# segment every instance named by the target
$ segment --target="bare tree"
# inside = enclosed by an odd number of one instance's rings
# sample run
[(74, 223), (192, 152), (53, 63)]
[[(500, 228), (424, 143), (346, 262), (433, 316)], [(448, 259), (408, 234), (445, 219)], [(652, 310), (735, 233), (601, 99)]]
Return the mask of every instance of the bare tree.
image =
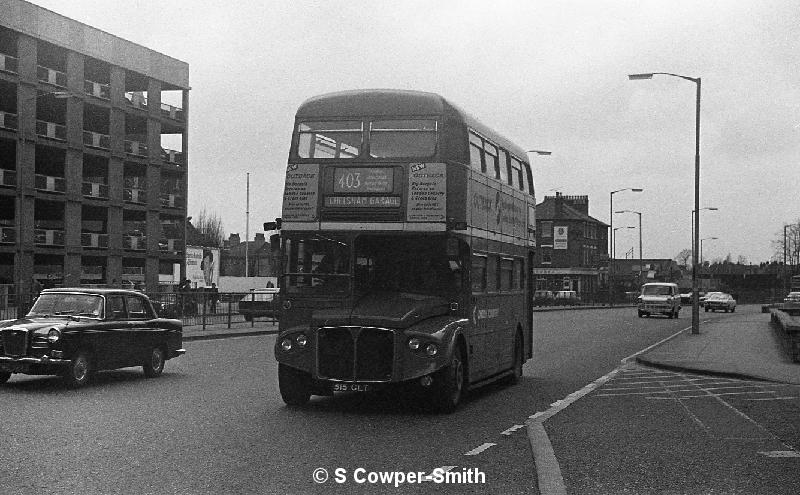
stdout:
[(800, 263), (800, 219), (798, 219), (792, 224), (788, 224), (780, 231), (776, 235), (776, 239), (771, 242), (774, 250), (774, 259), (781, 262), (786, 261), (787, 265), (796, 265)]
[(203, 236), (205, 246), (214, 247), (222, 247), (225, 236), (222, 220), (214, 213), (208, 213), (204, 207), (192, 223), (199, 234)]
[(689, 259), (692, 258), (692, 249), (682, 249), (676, 256), (675, 259), (678, 263), (681, 266), (685, 269), (688, 269), (689, 265)]

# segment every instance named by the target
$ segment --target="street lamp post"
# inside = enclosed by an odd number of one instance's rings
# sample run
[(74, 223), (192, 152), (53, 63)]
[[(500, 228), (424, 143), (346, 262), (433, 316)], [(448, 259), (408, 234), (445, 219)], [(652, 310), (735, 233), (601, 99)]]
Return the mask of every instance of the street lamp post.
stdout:
[[(694, 221), (695, 213), (695, 209), (691, 210), (692, 214), (691, 223), (692, 221), (692, 244), (694, 244), (694, 238), (695, 240), (694, 233)], [(702, 207), (704, 208), (700, 208), (700, 211), (706, 210), (711, 211), (716, 211), (719, 209), (716, 207)]]
[(637, 211), (629, 210), (621, 210), (614, 213), (633, 213), (638, 215), (639, 235), (639, 284), (641, 285), (642, 281), (643, 265), (642, 242), (642, 213)]
[(702, 267), (704, 262), (703, 259), (703, 241), (708, 240), (716, 240), (719, 238), (717, 237), (708, 237), (700, 240), (700, 264)]
[(616, 190), (610, 192), (610, 202), (609, 219), (610, 223), (609, 236), (609, 266), (608, 271), (609, 285), (608, 290), (609, 306), (613, 306), (613, 265), (615, 257), (615, 247), (613, 221), (613, 197), (616, 193), (629, 190), (632, 192), (642, 192), (643, 188), (624, 188)]
[(697, 254), (699, 250), (698, 242), (699, 234), (700, 160), (700, 125), (701, 91), (701, 78), (695, 78), (671, 73), (661, 72), (647, 73), (631, 74), (628, 76), (630, 80), (638, 80), (651, 79), (655, 75), (665, 75), (679, 78), (690, 81), (696, 84), (696, 106), (695, 115), (696, 119), (695, 134), (695, 149), (694, 212), (694, 227), (692, 281), (693, 296), (692, 299), (692, 334), (699, 334), (699, 295), (697, 281)]

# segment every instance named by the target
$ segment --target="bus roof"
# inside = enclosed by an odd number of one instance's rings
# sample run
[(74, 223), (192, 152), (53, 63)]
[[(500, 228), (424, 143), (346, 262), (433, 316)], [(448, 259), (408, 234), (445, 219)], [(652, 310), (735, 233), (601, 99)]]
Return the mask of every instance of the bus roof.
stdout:
[(310, 98), (301, 104), (296, 113), (297, 120), (325, 118), (411, 116), (442, 115), (462, 121), (466, 125), (503, 147), (527, 163), (527, 156), (524, 150), (479, 121), (442, 96), (434, 93), (410, 90), (380, 89), (363, 89), (327, 93)]

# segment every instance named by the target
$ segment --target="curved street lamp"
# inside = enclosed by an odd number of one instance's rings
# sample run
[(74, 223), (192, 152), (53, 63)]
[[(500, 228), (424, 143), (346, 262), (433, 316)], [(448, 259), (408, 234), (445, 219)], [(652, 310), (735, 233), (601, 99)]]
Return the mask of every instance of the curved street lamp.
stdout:
[(700, 240), (700, 265), (702, 266), (704, 262), (703, 259), (703, 241), (708, 240), (716, 240), (719, 238), (717, 237), (708, 237)]
[(643, 265), (642, 242), (642, 213), (637, 211), (629, 210), (622, 210), (614, 212), (618, 214), (625, 213), (633, 213), (638, 215), (639, 235), (639, 282), (641, 285), (642, 279), (641, 281), (643, 270)]
[(695, 135), (696, 139), (695, 148), (695, 177), (694, 220), (692, 282), (693, 295), (692, 300), (692, 334), (699, 334), (699, 295), (697, 281), (697, 262), (699, 231), (699, 220), (700, 160), (700, 113), (701, 91), (701, 78), (696, 78), (672, 73), (662, 72), (653, 72), (649, 73), (628, 74), (629, 80), (644, 80), (651, 79), (655, 75), (665, 75), (687, 80), (696, 84), (696, 118)]
[(609, 267), (608, 271), (609, 283), (609, 289), (608, 293), (609, 301), (609, 306), (613, 306), (613, 265), (615, 257), (615, 249), (614, 234), (615, 230), (613, 227), (613, 198), (614, 194), (625, 191), (638, 192), (643, 192), (643, 188), (622, 188), (610, 192), (610, 202), (609, 219), (610, 223), (609, 238)]

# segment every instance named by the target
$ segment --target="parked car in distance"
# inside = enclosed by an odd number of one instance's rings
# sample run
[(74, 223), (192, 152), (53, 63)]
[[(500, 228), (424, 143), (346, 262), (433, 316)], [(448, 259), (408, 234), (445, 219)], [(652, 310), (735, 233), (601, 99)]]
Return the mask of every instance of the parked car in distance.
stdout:
[(641, 293), (637, 300), (637, 313), (640, 318), (654, 314), (663, 314), (671, 318), (678, 318), (681, 307), (681, 297), (677, 285), (673, 283), (647, 283), (642, 286)]
[(724, 312), (735, 312), (736, 306), (736, 301), (730, 294), (719, 292), (714, 292), (706, 298), (704, 307), (706, 312), (713, 311), (724, 310)]
[(535, 290), (533, 298), (533, 302), (534, 306), (548, 306), (553, 304), (554, 299), (554, 295), (553, 291), (545, 290)]
[(0, 383), (5, 383), (13, 373), (36, 375), (61, 375), (69, 386), (76, 387), (86, 385), (94, 372), (142, 365), (145, 377), (157, 377), (162, 373), (166, 361), (187, 352), (182, 348), (182, 324), (180, 320), (159, 318), (147, 296), (139, 292), (120, 289), (59, 288), (43, 290), (26, 316), (21, 319), (0, 321)]
[(700, 295), (699, 300), (699, 304), (702, 308), (705, 304), (705, 301), (711, 296), (717, 294), (721, 294), (721, 292), (711, 291), (713, 292), (708, 292)]
[(581, 300), (576, 291), (563, 290), (555, 292), (552, 305), (565, 306), (570, 306), (580, 304)]
[(251, 321), (257, 317), (268, 317), (277, 318), (279, 315), (278, 298), (279, 288), (263, 288), (251, 290), (251, 292), (240, 299), (238, 303), (238, 312), (243, 315), (246, 321)]
[(680, 293), (680, 298), (682, 306), (683, 305), (691, 305), (693, 301), (693, 293), (691, 289), (690, 289), (685, 292)]
[(782, 308), (783, 310), (792, 314), (800, 313), (800, 291), (792, 291), (784, 298)]

